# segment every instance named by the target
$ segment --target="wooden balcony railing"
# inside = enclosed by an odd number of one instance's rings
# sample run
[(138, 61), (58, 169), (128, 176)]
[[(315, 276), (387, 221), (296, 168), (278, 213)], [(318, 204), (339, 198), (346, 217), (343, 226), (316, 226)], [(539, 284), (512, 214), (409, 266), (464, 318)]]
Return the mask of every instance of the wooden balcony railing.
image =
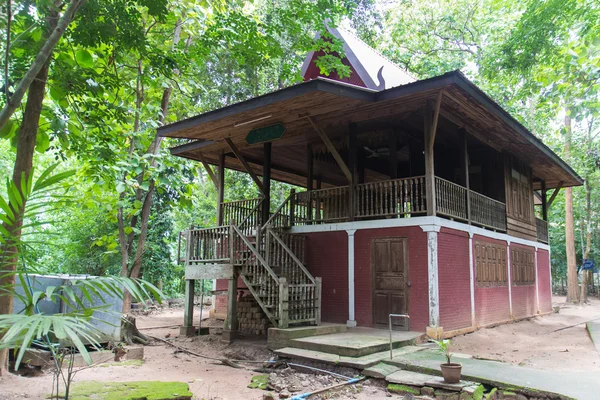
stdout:
[(466, 203), (466, 199), (467, 189), (459, 185), (441, 178), (435, 176), (436, 209), (437, 213), (446, 216), (466, 221), (468, 219)]
[(193, 229), (188, 232), (187, 241), (186, 264), (190, 265), (210, 263), (228, 263), (230, 260), (230, 256), (228, 244), (229, 230), (229, 226), (222, 226), (218, 227), (203, 229)]
[(485, 227), (502, 231), (506, 231), (506, 208), (504, 203), (498, 201), (485, 196), (471, 190), (470, 195), (470, 205), (471, 219), (472, 223)]
[[(427, 214), (425, 176), (417, 176), (386, 181), (372, 182), (356, 185), (351, 192), (350, 186), (337, 187), (298, 193), (292, 192), (288, 198), (273, 214), (267, 223), (273, 227), (286, 227), (293, 226), (385, 218), (396, 218)], [(442, 178), (435, 177), (436, 214), (465, 222), (469, 221), (476, 225), (500, 231), (506, 231), (506, 204), (473, 191), (469, 192), (471, 213), (469, 219), (469, 211), (467, 207), (467, 188)]]
[(536, 218), (536, 223), (537, 237), (538, 241), (547, 244), (549, 243), (548, 228), (548, 222), (538, 218)]
[(261, 208), (263, 200), (262, 198), (253, 198), (255, 199), (240, 200), (221, 203), (221, 210), (224, 224), (229, 224), (233, 222), (237, 225), (242, 232), (248, 235), (252, 234), (253, 230), (258, 226), (262, 225), (261, 216)]
[(360, 184), (355, 187), (355, 205), (356, 209), (355, 218), (360, 219), (368, 219), (374, 217), (394, 217), (426, 213), (425, 188), (425, 176), (419, 176), (417, 177), (405, 178), (379, 182), (375, 182)]

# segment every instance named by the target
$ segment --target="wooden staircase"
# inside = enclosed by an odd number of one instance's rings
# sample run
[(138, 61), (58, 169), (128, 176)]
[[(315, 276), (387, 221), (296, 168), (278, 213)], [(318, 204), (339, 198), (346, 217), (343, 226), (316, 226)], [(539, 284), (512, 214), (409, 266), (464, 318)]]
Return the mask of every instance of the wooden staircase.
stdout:
[[(305, 249), (305, 235), (290, 234), (285, 227), (273, 228), (270, 224), (251, 226), (260, 220), (255, 214), (260, 211), (260, 201), (246, 208), (248, 215), (239, 212), (237, 216), (242, 218), (242, 224), (236, 225), (232, 219), (231, 225), (205, 229), (196, 229), (188, 231), (188, 243), (186, 255), (186, 277), (188, 267), (192, 268), (200, 266), (205, 270), (221, 271), (230, 269), (232, 274), (238, 273), (261, 308), (274, 326), (280, 328), (286, 328), (292, 325), (319, 325), (321, 304), (321, 279), (313, 277), (306, 268)], [(240, 210), (240, 203), (236, 202), (236, 209)]]

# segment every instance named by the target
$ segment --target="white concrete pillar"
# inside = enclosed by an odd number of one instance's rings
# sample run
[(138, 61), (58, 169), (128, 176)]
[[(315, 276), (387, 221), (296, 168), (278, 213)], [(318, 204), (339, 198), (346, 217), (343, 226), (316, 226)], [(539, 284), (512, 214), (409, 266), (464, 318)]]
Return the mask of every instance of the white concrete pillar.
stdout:
[(351, 230), (347, 230), (348, 238), (348, 314), (347, 327), (354, 327), (357, 325), (355, 317), (355, 244), (354, 235), (356, 231), (355, 229)]
[(439, 328), (440, 321), (439, 306), (438, 264), (438, 233), (440, 229), (440, 226), (431, 225), (429, 226), (422, 226), (423, 231), (427, 233), (428, 274), (428, 284), (429, 306), (429, 326), (432, 328)]
[(475, 310), (475, 299), (474, 290), (475, 284), (474, 267), (474, 263), (473, 258), (474, 260), (473, 249), (473, 233), (469, 231), (469, 260), (470, 290), (471, 312), (471, 317), (472, 327), (474, 328), (476, 327)]
[(536, 311), (539, 315), (540, 311), (539, 290), (538, 267), (538, 248), (536, 245), (535, 250), (534, 256), (535, 274), (535, 285), (536, 305)]
[(511, 242), (507, 240), (507, 261), (508, 283), (507, 281), (508, 286), (509, 306), (509, 313), (511, 320), (513, 317), (512, 296), (512, 283), (511, 262), (511, 257), (510, 248)]

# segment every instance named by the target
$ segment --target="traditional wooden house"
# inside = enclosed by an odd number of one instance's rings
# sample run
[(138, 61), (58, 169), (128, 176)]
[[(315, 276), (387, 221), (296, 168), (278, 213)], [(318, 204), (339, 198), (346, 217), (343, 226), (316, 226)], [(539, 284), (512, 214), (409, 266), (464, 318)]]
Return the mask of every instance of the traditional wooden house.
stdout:
[[(344, 42), (345, 62), (352, 72), (349, 78), (321, 77), (313, 61), (318, 54), (309, 54), (303, 67), (305, 82), (159, 128), (158, 135), (191, 140), (171, 150), (174, 155), (203, 162), (219, 192), (217, 227), (188, 231), (186, 262), (186, 314), (182, 333), (193, 333), (191, 303), (195, 279), (217, 279), (217, 289), (229, 294), (216, 306), (227, 314), (225, 336), (230, 338), (237, 332), (237, 291), (249, 291), (273, 326), (281, 328), (326, 322), (369, 327), (387, 327), (389, 314), (409, 314), (409, 319), (394, 319), (394, 328), (447, 336), (479, 327), (551, 312), (551, 280), (547, 211), (560, 188), (583, 184), (581, 179), (563, 160), (458, 71), (423, 80), (416, 80), (346, 31), (329, 29)], [(261, 193), (260, 198), (224, 202), (224, 168), (248, 172)], [(279, 204), (271, 197), (271, 179), (302, 187)]]

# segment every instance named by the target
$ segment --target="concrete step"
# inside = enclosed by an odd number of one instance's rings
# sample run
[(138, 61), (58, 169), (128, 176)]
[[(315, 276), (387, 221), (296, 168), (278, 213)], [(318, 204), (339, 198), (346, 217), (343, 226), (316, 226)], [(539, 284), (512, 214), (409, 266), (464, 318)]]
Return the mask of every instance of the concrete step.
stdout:
[[(389, 351), (390, 344), (389, 338), (382, 334), (362, 333), (354, 328), (349, 331), (326, 335), (300, 338), (291, 340), (290, 346), (306, 350), (310, 350), (350, 357), (359, 357), (380, 352)], [(392, 343), (393, 348), (399, 348), (404, 346), (416, 344), (422, 333), (418, 332), (394, 332)]]
[(268, 339), (267, 344), (269, 349), (273, 350), (285, 347), (289, 347), (291, 342), (293, 339), (330, 334), (344, 332), (348, 329), (345, 324), (338, 324), (324, 323), (317, 326), (303, 326), (284, 329), (274, 328), (269, 328), (268, 333)]

